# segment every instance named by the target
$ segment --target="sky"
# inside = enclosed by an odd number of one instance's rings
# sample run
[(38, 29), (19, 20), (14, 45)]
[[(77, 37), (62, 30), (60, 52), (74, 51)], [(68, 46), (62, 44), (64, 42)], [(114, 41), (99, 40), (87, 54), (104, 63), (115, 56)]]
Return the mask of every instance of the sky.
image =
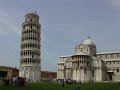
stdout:
[(120, 0), (0, 0), (0, 65), (3, 66), (17, 67), (18, 68), (20, 67), (19, 63), (20, 55), (20, 50), (22, 23), (23, 23), (25, 19), (24, 18), (25, 14), (30, 13), (36, 11), (39, 16), (40, 16), (40, 20), (39, 21), (41, 25), (41, 66), (42, 70), (51, 71), (57, 71), (57, 64), (60, 59), (59, 57), (63, 55), (69, 55), (74, 54), (74, 48), (82, 42), (88, 37), (88, 34), (90, 36), (92, 41), (96, 44), (97, 48), (97, 52), (103, 52), (120, 51)]

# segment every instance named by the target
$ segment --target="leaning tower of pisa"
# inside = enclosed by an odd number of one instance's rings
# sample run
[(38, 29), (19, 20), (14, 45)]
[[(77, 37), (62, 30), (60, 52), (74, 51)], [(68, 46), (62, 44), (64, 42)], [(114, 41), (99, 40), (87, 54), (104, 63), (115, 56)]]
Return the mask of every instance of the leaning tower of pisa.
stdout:
[(20, 71), (19, 73), (20, 77), (24, 77), (30, 79), (30, 81), (35, 82), (37, 82), (41, 80), (41, 63), (40, 65), (41, 61), (41, 54), (40, 50), (41, 46), (40, 42), (41, 40), (40, 36), (41, 34), (40, 35), (41, 31), (41, 26), (39, 22), (39, 16), (35, 13), (37, 12), (32, 13), (34, 12), (30, 13), (29, 13), (25, 15), (25, 20), (22, 25), (22, 30), (21, 35), (22, 33), (21, 39), (21, 43), (20, 47), (21, 45), (20, 58)]

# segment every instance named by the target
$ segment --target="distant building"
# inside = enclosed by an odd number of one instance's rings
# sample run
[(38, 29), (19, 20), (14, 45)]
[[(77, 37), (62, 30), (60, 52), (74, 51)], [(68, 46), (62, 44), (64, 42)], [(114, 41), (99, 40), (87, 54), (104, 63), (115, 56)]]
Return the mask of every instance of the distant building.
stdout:
[(37, 12), (32, 13), (34, 12), (30, 13), (29, 13), (25, 15), (25, 20), (22, 25), (22, 29), (21, 34), (22, 34), (21, 39), (21, 43), (20, 47), (21, 45), (20, 58), (20, 74), (18, 74), (22, 77), (24, 77), (30, 79), (30, 81), (34, 82), (38, 82), (42, 79), (40, 78), (41, 76), (41, 51), (40, 53), (41, 45), (41, 36), (40, 38), (41, 34), (41, 26), (39, 22), (39, 16), (35, 13)]
[(57, 77), (57, 72), (45, 71), (41, 71), (41, 78), (52, 78), (56, 79)]
[(0, 77), (8, 77), (15, 76), (19, 76), (19, 69), (11, 67), (4, 66), (0, 66)]
[(60, 62), (59, 60), (58, 64), (57, 79), (69, 79), (78, 81), (82, 81), (86, 82), (93, 81), (99, 82), (104, 81), (110, 81), (108, 80), (115, 81), (120, 81), (120, 52), (107, 52), (97, 53), (96, 51), (96, 47), (95, 43), (93, 43), (90, 39), (90, 37), (88, 37), (84, 42), (79, 45), (75, 47), (75, 54), (71, 55), (61, 56), (60, 58)]

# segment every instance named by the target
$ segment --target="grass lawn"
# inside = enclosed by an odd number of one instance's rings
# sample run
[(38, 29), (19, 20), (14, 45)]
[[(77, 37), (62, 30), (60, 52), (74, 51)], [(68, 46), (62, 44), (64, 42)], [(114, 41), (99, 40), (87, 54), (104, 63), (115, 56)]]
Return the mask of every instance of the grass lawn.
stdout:
[[(31, 83), (26, 87), (16, 87), (6, 86), (0, 85), (0, 90), (75, 90), (75, 87), (78, 86), (73, 84), (69, 85), (65, 85), (65, 87), (61, 87), (63, 86), (57, 83), (50, 84), (40, 83)], [(120, 90), (120, 84), (113, 82), (115, 83), (112, 82), (110, 83), (98, 83), (88, 84), (84, 84), (80, 85), (80, 87), (81, 89), (79, 90)]]

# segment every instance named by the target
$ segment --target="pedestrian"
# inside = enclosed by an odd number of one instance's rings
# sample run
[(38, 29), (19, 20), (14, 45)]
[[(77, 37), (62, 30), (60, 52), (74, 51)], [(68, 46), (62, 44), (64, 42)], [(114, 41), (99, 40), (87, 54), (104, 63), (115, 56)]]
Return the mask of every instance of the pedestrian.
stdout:
[(62, 83), (62, 87), (66, 86), (65, 85), (64, 80)]
[(77, 86), (76, 86), (75, 90), (80, 90), (80, 85), (79, 85)]
[(0, 77), (0, 86), (2, 83), (2, 77)]

